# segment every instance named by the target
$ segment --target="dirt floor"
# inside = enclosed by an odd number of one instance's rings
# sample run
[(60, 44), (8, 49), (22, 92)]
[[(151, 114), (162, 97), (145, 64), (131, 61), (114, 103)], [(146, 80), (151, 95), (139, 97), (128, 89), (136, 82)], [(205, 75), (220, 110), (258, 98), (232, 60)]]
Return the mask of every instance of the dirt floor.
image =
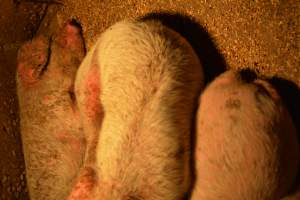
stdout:
[(7, 200), (21, 199), (28, 200), (26, 188), (24, 169), (24, 164), (20, 139), (18, 112), (15, 83), (16, 53), (21, 43), (33, 37), (36, 33), (50, 36), (57, 27), (69, 19), (75, 19), (81, 23), (88, 50), (99, 34), (109, 26), (118, 21), (127, 18), (153, 18), (158, 19), (179, 32), (189, 40), (199, 56), (204, 67), (208, 82), (227, 68), (250, 68), (263, 77), (270, 79), (284, 97), (297, 126), (300, 131), (300, 51), (300, 2), (296, 0), (172, 0), (69, 0), (62, 1), (39, 0), (0, 0), (0, 158), (0, 199)]

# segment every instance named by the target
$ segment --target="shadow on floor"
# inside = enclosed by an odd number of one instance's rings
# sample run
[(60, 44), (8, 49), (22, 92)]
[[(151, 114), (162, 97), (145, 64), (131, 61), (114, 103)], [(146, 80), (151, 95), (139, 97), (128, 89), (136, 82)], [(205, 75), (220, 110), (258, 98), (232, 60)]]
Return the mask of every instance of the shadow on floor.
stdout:
[[(291, 82), (281, 78), (275, 77), (269, 80), (269, 82), (276, 88), (283, 100), (286, 106), (287, 107), (292, 118), (298, 134), (298, 140), (300, 144), (300, 90), (297, 86), (297, 85)], [(299, 186), (300, 184), (300, 175), (299, 170), (298, 175), (295, 187)], [(290, 191), (293, 192), (295, 191)]]
[(199, 58), (202, 64), (204, 70), (205, 80), (206, 85), (208, 83), (221, 73), (226, 70), (226, 64), (224, 59), (217, 49), (215, 44), (214, 44), (213, 40), (203, 26), (202, 26), (190, 17), (183, 15), (175, 13), (151, 13), (139, 19), (144, 20), (148, 20), (155, 19), (161, 21), (165, 25), (181, 34), (191, 45), (195, 51)]

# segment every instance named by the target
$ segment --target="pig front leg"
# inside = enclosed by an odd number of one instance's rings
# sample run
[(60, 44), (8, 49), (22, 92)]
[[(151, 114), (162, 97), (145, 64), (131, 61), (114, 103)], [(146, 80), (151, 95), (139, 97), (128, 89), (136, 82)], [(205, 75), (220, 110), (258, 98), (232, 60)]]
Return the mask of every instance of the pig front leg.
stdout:
[(68, 194), (72, 184), (73, 180), (76, 176), (83, 162), (84, 151), (85, 147), (85, 141), (79, 115), (76, 106), (76, 99), (73, 91), (75, 75), (78, 67), (82, 60), (85, 54), (85, 49), (80, 27), (74, 21), (70, 21), (54, 35), (51, 40), (40, 35), (23, 45), (19, 51), (18, 60), (17, 81), (19, 105), (20, 109), (21, 131), (25, 160), (27, 181), (31, 200), (64, 200)]
[(282, 102), (280, 97), (276, 91), (270, 84), (265, 81), (245, 76), (245, 73), (240, 73), (233, 71), (228, 71), (212, 82), (202, 94), (200, 100), (200, 107), (197, 114), (197, 136), (195, 153), (196, 171), (196, 181), (191, 200), (215, 200), (219, 199), (228, 200), (278, 200), (286, 194), (295, 180), (299, 164), (298, 145), (296, 130), (289, 114)]

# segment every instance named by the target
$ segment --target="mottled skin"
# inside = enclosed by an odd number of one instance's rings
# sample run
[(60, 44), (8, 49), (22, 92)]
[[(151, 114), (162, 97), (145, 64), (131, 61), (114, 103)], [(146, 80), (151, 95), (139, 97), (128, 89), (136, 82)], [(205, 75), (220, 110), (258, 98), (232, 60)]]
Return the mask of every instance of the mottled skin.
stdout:
[[(122, 22), (100, 38), (81, 65), (74, 83), (76, 71), (84, 56), (84, 46), (80, 29), (72, 23), (67, 23), (51, 40), (40, 36), (25, 44), (20, 50), (18, 58), (18, 72), (17, 76), (21, 121), (21, 131), (23, 143), (29, 192), (32, 200), (52, 200), (56, 199), (81, 200), (134, 200), (181, 199), (190, 187), (189, 176), (189, 166), (180, 164), (189, 161), (188, 135), (167, 140), (157, 139), (157, 134), (152, 137), (144, 137), (144, 146), (139, 145), (136, 132), (138, 126), (131, 126), (152, 116), (160, 116), (162, 120), (153, 124), (163, 130), (177, 130), (178, 125), (173, 123), (184, 122), (182, 127), (191, 130), (187, 122), (192, 118), (193, 102), (186, 107), (175, 109), (184, 102), (192, 102), (193, 95), (198, 95), (203, 83), (201, 68), (192, 50), (180, 36), (159, 24), (139, 22), (125, 25), (125, 29), (120, 29)], [(237, 199), (254, 200), (275, 200), (284, 195), (292, 184), (298, 167), (298, 146), (292, 122), (277, 93), (268, 83), (260, 80), (246, 81), (234, 72), (227, 72), (210, 84), (200, 99), (197, 122), (197, 137), (195, 157), (196, 165), (196, 180), (191, 200)], [(188, 96), (186, 87), (168, 85), (162, 92), (163, 96), (154, 100), (153, 109), (157, 111), (152, 113), (144, 107), (145, 98), (155, 94), (159, 88), (164, 87), (165, 82), (152, 76), (146, 77), (152, 73), (158, 75), (157, 71), (147, 71), (147, 64), (139, 64), (139, 59), (159, 66), (165, 62), (175, 67), (184, 67), (179, 64), (183, 59), (186, 67), (190, 61), (200, 68), (195, 71), (195, 76), (189, 76), (198, 84)], [(105, 137), (101, 136), (102, 125), (110, 126), (114, 120), (119, 120), (118, 115), (127, 116), (118, 121), (119, 126), (131, 125), (120, 132), (128, 138), (122, 139), (120, 144), (121, 151), (111, 148), (114, 141), (120, 139), (115, 135), (108, 140), (110, 134), (115, 132), (104, 131)], [(158, 160), (146, 156), (150, 149), (158, 150), (155, 155), (167, 153), (155, 147), (159, 144), (167, 150), (180, 146), (187, 149), (179, 149), (165, 157), (158, 156)], [(160, 179), (154, 172), (167, 162), (172, 161), (164, 173), (166, 178)], [(172, 40), (178, 48), (166, 46), (168, 51), (160, 51), (160, 42)], [(129, 156), (134, 151), (140, 153), (141, 163)], [(299, 200), (299, 191), (283, 199), (292, 200)], [(156, 58), (151, 49), (151, 41), (161, 41), (153, 44), (158, 49)], [(135, 72), (124, 70), (130, 63), (138, 67)], [(160, 32), (162, 40), (156, 40), (147, 36)], [(162, 115), (159, 111), (173, 106), (174, 111)], [(180, 71), (172, 70), (165, 75), (168, 79)], [(136, 117), (137, 121), (126, 121), (128, 113)], [(105, 168), (117, 173), (112, 173), (102, 174)], [(129, 157), (134, 162), (132, 166), (126, 164)], [(113, 111), (105, 122), (106, 111)], [(128, 96), (117, 92), (127, 91)], [(117, 166), (108, 163), (116, 160)], [(141, 99), (135, 94), (146, 95)], [(171, 171), (174, 166), (181, 170)], [(120, 81), (107, 82), (108, 79), (124, 81)], [(168, 184), (175, 187), (161, 187)], [(105, 162), (100, 162), (103, 154)], [(130, 144), (139, 148), (132, 149)], [(132, 84), (129, 80), (137, 81)], [(165, 103), (158, 100), (165, 99)], [(143, 112), (147, 114), (143, 119)]]
[(200, 107), (197, 114), (197, 138), (195, 151), (196, 173), (196, 182), (191, 200), (214, 200), (219, 199), (228, 200), (277, 200), (286, 195), (294, 182), (298, 171), (299, 161), (299, 148), (296, 131), (292, 121), (278, 94), (272, 86), (265, 81), (256, 79), (250, 80), (246, 77), (234, 71), (228, 71), (220, 76), (207, 87), (201, 96), (200, 101)]
[(40, 36), (37, 37), (23, 45), (18, 54), (18, 67), (17, 78), (21, 125), (21, 131), (26, 167), (26, 173), (29, 191), (32, 200), (52, 200), (65, 199), (69, 192), (73, 181), (78, 173), (79, 169), (83, 162), (83, 154), (85, 146), (85, 140), (73, 92), (75, 75), (78, 67), (82, 60), (85, 54), (85, 50), (80, 28), (69, 22), (50, 39)]
[[(79, 200), (104, 199), (108, 200), (139, 199), (149, 200), (182, 199), (190, 188), (190, 138), (192, 114), (197, 105), (196, 100), (204, 81), (200, 63), (191, 46), (177, 33), (154, 21), (144, 22), (119, 22), (103, 34), (79, 67), (75, 84), (75, 97), (72, 92), (75, 72), (84, 54), (84, 49), (78, 30), (74, 26), (66, 25), (50, 45), (46, 39), (38, 38), (23, 47), (20, 51), (18, 79), (18, 88), (21, 113), (22, 134), (30, 194), (33, 199), (64, 199), (72, 186), (72, 191), (68, 198), (70, 200)], [(84, 167), (78, 172), (84, 158)], [(77, 180), (73, 182), (76, 172), (78, 175)], [(83, 148), (85, 140), (88, 148)], [(41, 174), (48, 175), (41, 179)], [(80, 128), (82, 123), (84, 134)], [(30, 57), (35, 53), (37, 57)]]

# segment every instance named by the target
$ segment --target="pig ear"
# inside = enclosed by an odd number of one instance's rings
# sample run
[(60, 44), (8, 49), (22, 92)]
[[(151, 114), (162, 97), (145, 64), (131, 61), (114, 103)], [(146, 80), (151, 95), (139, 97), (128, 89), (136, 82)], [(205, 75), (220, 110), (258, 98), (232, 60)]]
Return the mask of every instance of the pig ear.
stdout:
[(32, 85), (37, 82), (40, 78), (40, 77), (47, 66), (49, 61), (50, 48), (49, 39), (43, 36), (38, 36), (32, 40), (27, 42), (23, 45), (21, 47), (18, 52), (18, 58), (17, 56), (18, 66), (18, 79), (23, 86)]
[(67, 199), (68, 200), (92, 200), (94, 191), (98, 183), (98, 177), (97, 173), (95, 169), (91, 167), (85, 167), (80, 171), (79, 175), (72, 188), (70, 194)]
[[(60, 77), (60, 79), (72, 80), (71, 83), (75, 78), (76, 72), (85, 55), (85, 44), (83, 39), (81, 26), (73, 20), (71, 20), (62, 27), (51, 37), (50, 46), (50, 51), (51, 55), (49, 60), (49, 64), (46, 70), (45, 74), (51, 79), (54, 77)], [(70, 85), (66, 85), (65, 87), (70, 87)]]

